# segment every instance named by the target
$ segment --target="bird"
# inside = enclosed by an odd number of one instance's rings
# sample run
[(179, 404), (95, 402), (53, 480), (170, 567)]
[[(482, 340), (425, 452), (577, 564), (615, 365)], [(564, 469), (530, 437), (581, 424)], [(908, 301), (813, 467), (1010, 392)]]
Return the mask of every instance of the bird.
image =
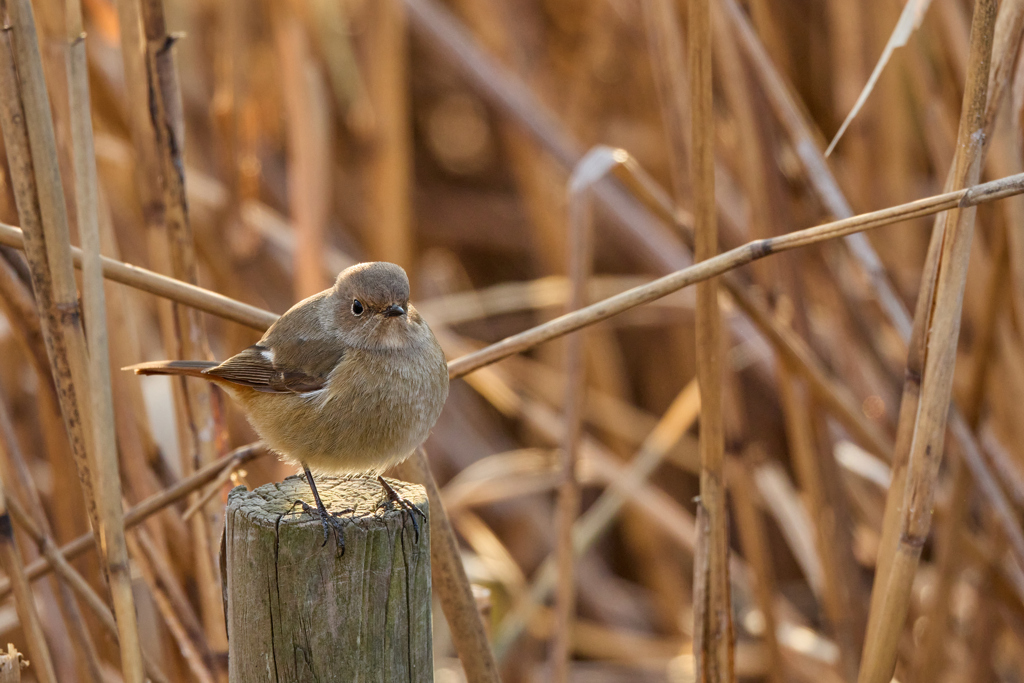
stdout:
[[(222, 362), (193, 360), (167, 360), (143, 363), (122, 368), (140, 375), (182, 375), (212, 381), (237, 402), (264, 443), (284, 461), (300, 465), (312, 492), (327, 543), (330, 528), (334, 528), (340, 552), (344, 553), (344, 536), (340, 522), (325, 509), (310, 470), (325, 474), (368, 474), (378, 477), (388, 501), (422, 514), (398, 495), (379, 474), (406, 459), (426, 438), (439, 417), (449, 392), (449, 381), (445, 355), (425, 320), (409, 302), (410, 288), (406, 271), (396, 264), (380, 261), (355, 264), (340, 273), (332, 287), (292, 305), (266, 332), (258, 342)], [(307, 513), (314, 514), (310, 505), (298, 500)]]

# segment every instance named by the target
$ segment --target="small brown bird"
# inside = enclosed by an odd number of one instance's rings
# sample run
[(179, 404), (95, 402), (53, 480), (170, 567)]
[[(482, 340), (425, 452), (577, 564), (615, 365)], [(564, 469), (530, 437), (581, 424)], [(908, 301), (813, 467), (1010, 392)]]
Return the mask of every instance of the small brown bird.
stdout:
[[(323, 525), (326, 544), (330, 524), (335, 527), (340, 549), (344, 548), (340, 523), (329, 515), (320, 498), (310, 470), (332, 474), (371, 473), (376, 475), (407, 458), (426, 438), (440, 414), (448, 393), (449, 382), (445, 356), (431, 330), (409, 301), (409, 281), (403, 268), (385, 261), (357, 264), (341, 272), (333, 287), (297, 303), (274, 323), (258, 343), (221, 363), (202, 361), (157, 361), (128, 367), (138, 374), (186, 375), (213, 381), (241, 404), (250, 422), (266, 444), (286, 461), (302, 465)], [(379, 475), (389, 500), (408, 506)]]

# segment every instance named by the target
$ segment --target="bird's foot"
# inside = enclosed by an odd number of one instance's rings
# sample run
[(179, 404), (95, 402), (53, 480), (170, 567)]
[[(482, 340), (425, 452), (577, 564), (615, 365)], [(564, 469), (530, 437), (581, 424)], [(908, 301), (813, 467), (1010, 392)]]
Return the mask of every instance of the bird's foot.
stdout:
[(320, 547), (325, 546), (329, 540), (332, 530), (334, 534), (339, 558), (345, 554), (345, 541), (343, 524), (339, 517), (347, 512), (351, 512), (351, 509), (332, 513), (328, 512), (324, 506), (311, 506), (303, 500), (296, 500), (294, 505), (301, 506), (304, 513), (320, 519), (323, 530), (324, 540)]
[(410, 518), (413, 526), (415, 537), (415, 541), (419, 543), (419, 525), (416, 518), (418, 514), (425, 522), (427, 519), (426, 515), (415, 505), (403, 497), (382, 477), (378, 476), (377, 478), (383, 489), (385, 497), (376, 507), (391, 509), (395, 506), (409, 513)]
[(345, 551), (344, 527), (338, 516), (353, 511), (350, 509), (330, 514), (322, 502), (309, 469), (303, 466), (307, 481), (313, 494), (316, 505), (314, 507), (301, 500), (297, 500), (293, 505), (300, 505), (305, 513), (315, 517), (319, 517), (323, 528), (324, 540), (321, 547), (326, 545), (333, 529), (335, 537), (338, 557), (343, 556)]

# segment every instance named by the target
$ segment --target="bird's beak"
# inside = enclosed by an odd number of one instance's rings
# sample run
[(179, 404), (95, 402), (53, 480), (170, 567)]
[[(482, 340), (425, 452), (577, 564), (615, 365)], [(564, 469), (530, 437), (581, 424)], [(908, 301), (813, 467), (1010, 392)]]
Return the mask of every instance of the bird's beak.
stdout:
[(384, 316), (389, 318), (402, 316), (406, 314), (406, 309), (404, 306), (396, 304), (390, 304), (383, 312)]

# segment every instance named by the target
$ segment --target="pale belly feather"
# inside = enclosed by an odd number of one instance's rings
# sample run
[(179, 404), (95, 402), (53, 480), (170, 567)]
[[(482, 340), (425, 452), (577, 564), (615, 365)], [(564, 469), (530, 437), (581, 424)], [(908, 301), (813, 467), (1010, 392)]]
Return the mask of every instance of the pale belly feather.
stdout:
[[(420, 364), (396, 363), (391, 355), (354, 351), (333, 371), (324, 389), (304, 394), (280, 394), (232, 391), (236, 398), (245, 405), (252, 425), (268, 445), (287, 461), (304, 463), (315, 471), (334, 474), (380, 472), (408, 457), (428, 436), (441, 411), (448, 391), (447, 372), (442, 356)], [(372, 378), (372, 382), (355, 380), (353, 371), (357, 369), (359, 378)]]

